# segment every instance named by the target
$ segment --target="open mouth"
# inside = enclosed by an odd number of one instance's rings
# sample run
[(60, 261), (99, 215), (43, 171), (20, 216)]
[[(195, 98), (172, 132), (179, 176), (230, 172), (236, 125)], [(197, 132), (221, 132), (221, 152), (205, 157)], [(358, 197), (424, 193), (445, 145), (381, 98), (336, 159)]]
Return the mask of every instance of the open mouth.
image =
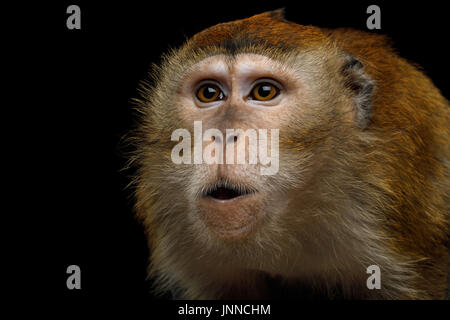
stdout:
[(239, 239), (251, 233), (254, 229), (253, 227), (265, 213), (264, 193), (254, 187), (249, 183), (232, 182), (228, 179), (217, 179), (217, 180), (204, 186), (197, 198), (196, 203), (199, 215), (209, 229), (217, 236), (221, 238), (234, 239)]
[(220, 182), (207, 189), (202, 196), (217, 200), (224, 201), (228, 200), (232, 200), (241, 197), (252, 194), (256, 192), (256, 190), (237, 184), (233, 184), (224, 182)]

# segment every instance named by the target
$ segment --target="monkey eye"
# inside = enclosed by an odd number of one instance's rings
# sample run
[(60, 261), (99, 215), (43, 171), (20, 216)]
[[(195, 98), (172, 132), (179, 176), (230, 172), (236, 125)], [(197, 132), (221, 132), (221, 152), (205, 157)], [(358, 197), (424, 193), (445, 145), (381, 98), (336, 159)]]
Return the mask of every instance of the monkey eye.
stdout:
[(206, 83), (199, 87), (199, 88), (196, 93), (196, 96), (199, 100), (200, 101), (204, 103), (208, 103), (224, 99), (224, 95), (222, 91), (217, 85), (210, 83)]
[(250, 96), (251, 99), (261, 101), (267, 101), (275, 98), (280, 93), (280, 89), (275, 85), (269, 82), (261, 82), (257, 84), (256, 84), (251, 91)]

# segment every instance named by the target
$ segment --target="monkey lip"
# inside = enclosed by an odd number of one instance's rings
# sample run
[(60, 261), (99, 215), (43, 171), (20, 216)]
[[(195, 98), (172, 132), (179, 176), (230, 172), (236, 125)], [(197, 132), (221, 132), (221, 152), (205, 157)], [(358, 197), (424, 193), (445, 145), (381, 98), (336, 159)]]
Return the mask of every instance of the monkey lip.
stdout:
[(234, 239), (239, 239), (251, 233), (255, 225), (263, 215), (264, 199), (263, 195), (254, 188), (239, 184), (219, 183), (208, 188), (197, 201), (199, 212), (202, 219), (212, 232), (221, 238)]

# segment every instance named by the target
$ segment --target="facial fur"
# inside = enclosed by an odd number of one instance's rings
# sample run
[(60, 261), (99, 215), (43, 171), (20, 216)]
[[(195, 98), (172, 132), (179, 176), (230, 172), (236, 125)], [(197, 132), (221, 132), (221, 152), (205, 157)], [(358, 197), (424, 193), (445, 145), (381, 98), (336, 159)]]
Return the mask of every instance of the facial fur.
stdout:
[[(141, 115), (138, 128), (130, 140), (137, 149), (130, 161), (138, 169), (134, 180), (137, 215), (146, 226), (151, 254), (150, 276), (156, 279), (156, 292), (173, 291), (186, 299), (263, 298), (272, 296), (266, 282), (274, 276), (295, 293), (307, 288), (326, 297), (427, 299), (444, 297), (448, 256), (445, 244), (448, 232), (448, 195), (449, 115), (448, 102), (426, 76), (395, 53), (384, 37), (345, 29), (331, 30), (302, 26), (285, 21), (280, 10), (245, 19), (218, 25), (201, 32), (163, 58), (161, 65), (153, 67), (151, 84), (146, 84), (137, 107)], [(260, 164), (174, 164), (170, 154), (176, 142), (170, 140), (172, 132), (182, 127), (194, 135), (194, 121), (202, 121), (203, 131), (214, 127), (223, 133), (227, 128), (252, 129), (279, 129), (279, 171), (273, 175), (260, 175)], [(273, 100), (261, 102), (250, 98), (249, 92), (260, 79), (270, 80), (279, 87), (279, 94)], [(204, 104), (194, 96), (203, 81), (211, 81), (223, 91), (225, 99)], [(367, 266), (379, 265), (382, 272), (382, 290), (371, 291), (366, 288)], [(242, 195), (226, 201), (206, 196), (226, 190)], [(235, 141), (249, 151), (244, 137), (238, 136)]]

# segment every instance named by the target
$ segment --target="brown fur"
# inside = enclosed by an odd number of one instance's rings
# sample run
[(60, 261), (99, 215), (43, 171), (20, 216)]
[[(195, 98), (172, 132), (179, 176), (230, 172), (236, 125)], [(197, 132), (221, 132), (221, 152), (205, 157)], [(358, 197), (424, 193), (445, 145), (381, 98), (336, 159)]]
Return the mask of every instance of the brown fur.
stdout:
[[(182, 47), (164, 58), (162, 65), (154, 67), (154, 86), (146, 85), (137, 107), (142, 115), (140, 124), (131, 141), (137, 147), (131, 163), (138, 167), (135, 181), (137, 215), (146, 226), (151, 252), (150, 276), (155, 277), (157, 293), (172, 290), (187, 298), (253, 298), (270, 297), (267, 275), (274, 272), (281, 275), (283, 286), (302, 292), (307, 288), (326, 297), (408, 299), (440, 299), (445, 297), (448, 256), (446, 242), (448, 238), (449, 146), (450, 105), (430, 80), (416, 67), (397, 55), (385, 37), (348, 29), (328, 30), (286, 22), (281, 11), (273, 11), (242, 20), (214, 26), (197, 34)], [(174, 129), (189, 126), (180, 115), (173, 97), (189, 67), (207, 57), (218, 54), (234, 55), (243, 52), (258, 53), (302, 70), (322, 70), (320, 74), (310, 72), (309, 78), (317, 92), (305, 122), (292, 114), (290, 126), (280, 130), (281, 163), (290, 168), (267, 181), (267, 188), (282, 189), (292, 197), (285, 214), (272, 218), (264, 230), (238, 244), (221, 242), (207, 235), (206, 231), (187, 218), (187, 182), (192, 173), (192, 167), (176, 167), (170, 160), (171, 141), (169, 136)], [(380, 265), (382, 272), (382, 290), (367, 290), (365, 268), (372, 264)], [(307, 185), (297, 183), (298, 179), (307, 181)]]

